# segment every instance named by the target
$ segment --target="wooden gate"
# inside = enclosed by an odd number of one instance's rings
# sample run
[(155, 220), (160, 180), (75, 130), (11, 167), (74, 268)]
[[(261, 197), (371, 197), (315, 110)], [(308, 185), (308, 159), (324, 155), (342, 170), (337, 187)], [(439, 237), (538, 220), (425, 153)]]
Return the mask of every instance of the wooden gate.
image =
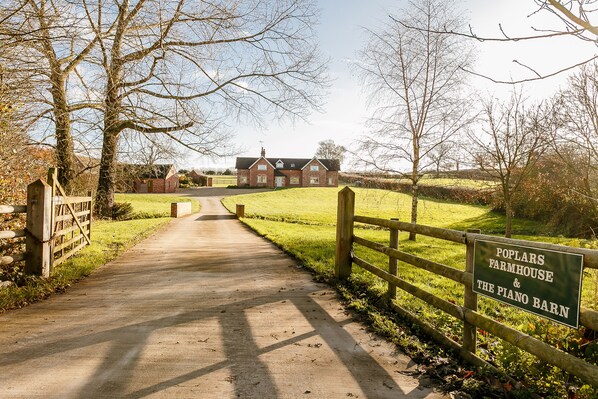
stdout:
[(48, 174), (48, 182), (38, 180), (29, 185), (27, 191), (27, 205), (13, 206), (0, 206), (0, 213), (26, 213), (26, 227), (22, 230), (0, 232), (0, 239), (11, 239), (25, 237), (25, 253), (9, 256), (0, 256), (0, 264), (8, 264), (14, 262), (25, 261), (25, 273), (49, 277), (53, 267), (61, 264), (85, 246), (91, 243), (90, 237), (92, 216), (92, 197), (72, 197), (66, 196), (57, 179), (57, 169), (51, 168)]

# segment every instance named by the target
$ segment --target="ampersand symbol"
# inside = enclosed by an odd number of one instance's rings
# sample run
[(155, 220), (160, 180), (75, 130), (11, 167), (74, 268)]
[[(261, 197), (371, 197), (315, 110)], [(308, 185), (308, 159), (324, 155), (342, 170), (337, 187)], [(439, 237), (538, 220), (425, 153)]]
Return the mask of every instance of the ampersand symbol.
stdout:
[(517, 278), (516, 278), (513, 283), (513, 285), (515, 288), (519, 288), (521, 287), (521, 283), (519, 282)]

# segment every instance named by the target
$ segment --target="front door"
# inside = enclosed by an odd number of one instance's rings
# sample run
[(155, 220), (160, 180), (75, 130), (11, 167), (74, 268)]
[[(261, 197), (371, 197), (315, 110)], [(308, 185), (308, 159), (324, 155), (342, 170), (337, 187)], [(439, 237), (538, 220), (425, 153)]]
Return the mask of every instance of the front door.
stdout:
[(284, 177), (282, 176), (276, 176), (275, 180), (276, 184), (276, 187), (283, 187), (284, 181)]

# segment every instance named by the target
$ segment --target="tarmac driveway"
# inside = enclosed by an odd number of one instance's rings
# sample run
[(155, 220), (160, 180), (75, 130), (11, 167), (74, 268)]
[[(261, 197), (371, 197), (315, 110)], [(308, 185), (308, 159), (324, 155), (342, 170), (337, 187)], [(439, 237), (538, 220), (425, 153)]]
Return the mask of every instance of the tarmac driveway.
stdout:
[(313, 281), (312, 276), (270, 243), (254, 234), (226, 211), (219, 201), (220, 194), (201, 197), (202, 213), (171, 221), (168, 226), (62, 294), (23, 309), (0, 315), (0, 397), (5, 398), (302, 398), (439, 398), (426, 381), (409, 377), (405, 371), (416, 366), (405, 356), (396, 352), (393, 346), (369, 333), (344, 310), (329, 287)]

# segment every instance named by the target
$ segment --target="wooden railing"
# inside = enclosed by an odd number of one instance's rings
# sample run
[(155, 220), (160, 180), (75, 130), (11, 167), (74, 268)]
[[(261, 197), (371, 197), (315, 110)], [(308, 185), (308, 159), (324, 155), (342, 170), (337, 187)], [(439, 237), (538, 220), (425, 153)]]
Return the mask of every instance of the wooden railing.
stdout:
[[(8, 214), (15, 215), (27, 213), (27, 209), (26, 205), (0, 205), (0, 214)], [(0, 266), (12, 264), (12, 263), (25, 260), (25, 252), (17, 253), (5, 256), (0, 256)], [(23, 238), (27, 235), (24, 229), (20, 229), (18, 230), (12, 230), (0, 231), (0, 239), (7, 239), (5, 240)]]
[[(442, 344), (456, 351), (466, 360), (479, 367), (495, 368), (476, 355), (476, 327), (486, 331), (537, 357), (570, 373), (593, 385), (598, 387), (598, 367), (506, 325), (477, 312), (477, 295), (473, 290), (473, 274), (474, 244), (476, 240), (480, 240), (583, 255), (583, 268), (598, 269), (598, 251), (536, 242), (509, 239), (484, 235), (476, 231), (464, 232), (383, 219), (354, 215), (355, 193), (348, 188), (339, 191), (337, 222), (337, 240), (335, 274), (338, 279), (350, 277), (353, 263), (388, 282), (388, 295), (394, 300), (396, 288), (401, 289), (463, 322), (463, 331), (462, 344), (446, 337), (432, 326), (414, 315), (393, 301), (392, 306), (401, 316), (420, 326), (424, 332)], [(422, 258), (398, 249), (398, 231), (408, 232), (466, 245), (466, 267), (464, 271)], [(401, 261), (455, 281), (464, 286), (464, 304), (459, 305), (436, 296), (402, 279), (397, 276), (397, 261)], [(354, 222), (386, 228), (390, 230), (390, 247), (354, 235)], [(354, 243), (389, 256), (389, 272), (354, 255), (353, 248)], [(598, 330), (598, 311), (580, 308), (579, 323), (593, 330)]]

